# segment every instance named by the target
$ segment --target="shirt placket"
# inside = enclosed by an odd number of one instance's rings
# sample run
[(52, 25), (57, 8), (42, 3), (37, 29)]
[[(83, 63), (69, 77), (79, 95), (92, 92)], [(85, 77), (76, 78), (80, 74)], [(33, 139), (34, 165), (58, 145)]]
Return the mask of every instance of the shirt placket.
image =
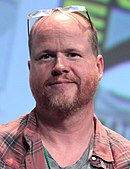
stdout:
[(34, 165), (31, 154), (27, 154), (25, 159), (26, 165), (26, 169), (36, 169), (34, 166)]
[(27, 169), (46, 169), (45, 164), (44, 152), (42, 148), (42, 142), (40, 138), (39, 139), (39, 135), (35, 134), (35, 135), (32, 136), (34, 137), (26, 136), (26, 140), (29, 147), (28, 151), (25, 158), (26, 168)]

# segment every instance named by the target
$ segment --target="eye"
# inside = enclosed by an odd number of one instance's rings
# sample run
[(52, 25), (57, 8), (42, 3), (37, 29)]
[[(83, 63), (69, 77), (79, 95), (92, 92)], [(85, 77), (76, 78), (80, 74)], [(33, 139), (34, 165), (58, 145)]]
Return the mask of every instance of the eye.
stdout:
[(81, 57), (80, 54), (73, 52), (70, 53), (66, 56), (69, 57), (71, 59), (76, 59), (80, 57)]
[(39, 58), (39, 60), (46, 61), (44, 62), (50, 61), (55, 58), (54, 57), (54, 56), (50, 54), (46, 53), (42, 54)]

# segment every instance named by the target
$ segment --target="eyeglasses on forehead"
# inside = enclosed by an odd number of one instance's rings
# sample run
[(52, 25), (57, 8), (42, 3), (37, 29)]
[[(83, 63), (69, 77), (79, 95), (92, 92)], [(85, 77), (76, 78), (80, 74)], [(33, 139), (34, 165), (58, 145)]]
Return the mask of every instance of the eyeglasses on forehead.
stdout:
[(82, 11), (86, 12), (87, 16), (88, 19), (92, 30), (94, 29), (93, 26), (90, 16), (87, 9), (86, 10), (85, 6), (67, 6), (69, 7), (60, 8), (62, 7), (57, 8), (47, 9), (43, 9), (30, 13), (27, 17), (27, 23), (28, 35), (29, 37), (30, 29), (30, 19), (34, 18), (38, 18), (46, 16), (50, 16), (54, 11), (58, 10), (63, 13), (65, 14), (65, 13), (80, 12), (84, 12)]

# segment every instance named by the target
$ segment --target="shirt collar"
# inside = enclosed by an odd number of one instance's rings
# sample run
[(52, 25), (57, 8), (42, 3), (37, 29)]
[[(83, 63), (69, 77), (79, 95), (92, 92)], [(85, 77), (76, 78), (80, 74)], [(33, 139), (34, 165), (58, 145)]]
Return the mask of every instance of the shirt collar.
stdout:
[(95, 132), (94, 140), (93, 151), (93, 155), (97, 156), (104, 160), (105, 161), (110, 162), (114, 161), (111, 149), (111, 147), (109, 139), (107, 132), (107, 130), (105, 126), (98, 120), (96, 116), (94, 116)]
[(93, 146), (91, 150), (90, 149), (89, 157), (89, 161), (91, 165), (92, 166), (97, 168), (110, 169), (110, 168), (113, 169), (113, 161), (114, 161), (112, 153), (111, 146), (109, 140), (109, 136), (108, 138), (106, 127), (102, 125), (100, 121), (98, 120), (96, 116), (94, 116), (94, 120), (95, 132)]
[[(95, 115), (94, 118), (94, 123), (95, 129), (94, 140), (93, 147), (90, 153), (89, 158), (90, 164), (94, 166), (99, 167), (106, 168), (105, 166), (112, 163), (114, 161), (111, 149), (111, 145), (110, 144), (109, 139), (106, 128), (98, 119)], [(35, 138), (39, 139), (40, 142), (40, 137), (37, 131), (37, 124), (36, 120), (35, 109), (29, 114), (26, 129), (24, 132), (24, 134), (25, 138), (31, 148), (32, 139), (34, 141)]]

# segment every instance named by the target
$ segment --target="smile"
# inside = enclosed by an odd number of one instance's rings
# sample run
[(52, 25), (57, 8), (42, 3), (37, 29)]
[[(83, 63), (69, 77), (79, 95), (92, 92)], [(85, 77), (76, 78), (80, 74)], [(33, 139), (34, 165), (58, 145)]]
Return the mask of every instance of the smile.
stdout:
[(73, 83), (75, 82), (65, 80), (63, 81), (57, 81), (50, 84), (50, 86), (55, 85), (61, 85)]

